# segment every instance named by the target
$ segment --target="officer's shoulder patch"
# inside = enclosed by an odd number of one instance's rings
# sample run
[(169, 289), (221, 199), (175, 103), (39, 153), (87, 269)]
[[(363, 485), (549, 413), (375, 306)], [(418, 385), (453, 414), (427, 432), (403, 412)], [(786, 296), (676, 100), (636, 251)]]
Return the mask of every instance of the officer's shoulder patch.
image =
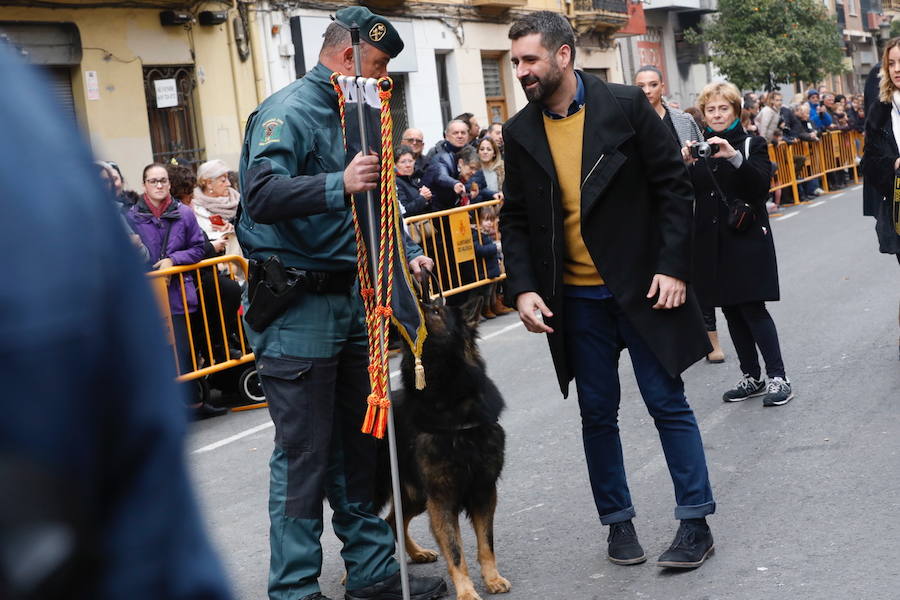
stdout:
[(272, 143), (279, 142), (284, 121), (277, 118), (272, 118), (265, 121), (261, 126), (263, 131), (263, 135), (258, 145), (263, 146)]

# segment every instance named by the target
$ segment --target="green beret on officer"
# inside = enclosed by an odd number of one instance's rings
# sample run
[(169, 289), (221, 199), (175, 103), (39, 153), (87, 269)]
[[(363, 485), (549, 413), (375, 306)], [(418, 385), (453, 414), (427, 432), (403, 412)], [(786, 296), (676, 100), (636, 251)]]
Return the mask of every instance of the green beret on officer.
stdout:
[(341, 9), (335, 13), (335, 19), (347, 27), (355, 25), (359, 27), (360, 40), (369, 44), (388, 54), (391, 58), (395, 58), (404, 49), (404, 44), (399, 34), (387, 18), (373, 13), (365, 6), (352, 6)]

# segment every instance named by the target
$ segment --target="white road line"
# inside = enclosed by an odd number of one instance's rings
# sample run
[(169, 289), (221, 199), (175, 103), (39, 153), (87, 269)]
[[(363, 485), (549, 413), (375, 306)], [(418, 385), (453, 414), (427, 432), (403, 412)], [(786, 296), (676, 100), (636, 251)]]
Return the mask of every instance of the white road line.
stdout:
[(807, 208), (811, 208), (819, 206), (827, 202), (826, 200), (821, 200), (808, 205), (807, 204)]
[(775, 219), (773, 220), (784, 220), (798, 215), (800, 213), (794, 212), (782, 216)]
[(483, 342), (487, 340), (500, 335), (507, 332), (519, 327), (523, 325), (522, 321), (518, 321), (511, 325), (505, 327), (497, 331), (487, 335), (482, 338)]
[(539, 508), (543, 507), (545, 503), (538, 503), (538, 504), (521, 509), (510, 514), (509, 516), (513, 516), (526, 512)]
[(238, 433), (229, 437), (200, 448), (190, 453), (192, 454), (200, 454), (212, 451), (221, 447), (268, 428), (274, 426), (273, 421), (269, 421)]
[[(268, 428), (274, 426), (272, 420), (261, 424), (200, 448), (191, 452), (191, 454), (202, 454), (217, 449)], [(522, 325), (521, 320), (511, 325), (505, 327), (483, 337), (482, 340), (487, 340), (512, 330)], [(392, 380), (400, 375), (400, 369), (389, 373)]]

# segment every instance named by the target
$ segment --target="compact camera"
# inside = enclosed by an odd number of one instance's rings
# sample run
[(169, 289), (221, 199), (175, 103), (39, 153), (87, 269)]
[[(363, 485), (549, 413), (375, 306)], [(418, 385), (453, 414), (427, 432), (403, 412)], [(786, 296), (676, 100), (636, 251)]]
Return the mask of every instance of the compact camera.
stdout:
[(719, 151), (719, 144), (703, 142), (700, 142), (691, 146), (690, 147), (691, 156), (696, 159), (707, 158), (715, 154)]

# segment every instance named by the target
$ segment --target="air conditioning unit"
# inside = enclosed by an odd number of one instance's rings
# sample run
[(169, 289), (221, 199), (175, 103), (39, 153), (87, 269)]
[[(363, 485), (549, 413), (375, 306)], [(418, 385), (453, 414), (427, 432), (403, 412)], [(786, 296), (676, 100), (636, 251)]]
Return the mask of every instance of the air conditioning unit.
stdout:
[(228, 18), (228, 12), (224, 10), (220, 11), (201, 11), (198, 16), (198, 21), (201, 26), (213, 26), (226, 23)]
[(167, 10), (160, 12), (159, 16), (161, 25), (166, 26), (176, 26), (185, 25), (193, 22), (193, 18), (190, 12), (182, 11)]

